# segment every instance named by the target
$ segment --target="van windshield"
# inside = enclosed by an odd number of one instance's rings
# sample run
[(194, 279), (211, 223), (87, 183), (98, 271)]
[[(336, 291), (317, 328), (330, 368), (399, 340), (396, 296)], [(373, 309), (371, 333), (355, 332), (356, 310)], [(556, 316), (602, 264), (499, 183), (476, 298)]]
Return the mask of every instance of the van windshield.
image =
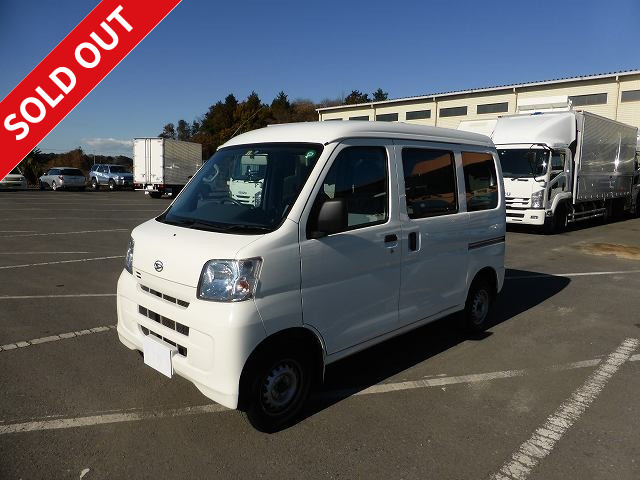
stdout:
[(279, 226), (296, 199), (322, 152), (323, 146), (315, 144), (299, 144), (274, 143), (237, 146), (220, 149), (201, 168), (169, 209), (156, 220), (162, 222), (197, 229), (238, 233), (259, 233), (275, 230)]
[(511, 178), (529, 178), (541, 176), (546, 174), (549, 156), (549, 151), (540, 149), (528, 149), (508, 149), (498, 150), (503, 176)]

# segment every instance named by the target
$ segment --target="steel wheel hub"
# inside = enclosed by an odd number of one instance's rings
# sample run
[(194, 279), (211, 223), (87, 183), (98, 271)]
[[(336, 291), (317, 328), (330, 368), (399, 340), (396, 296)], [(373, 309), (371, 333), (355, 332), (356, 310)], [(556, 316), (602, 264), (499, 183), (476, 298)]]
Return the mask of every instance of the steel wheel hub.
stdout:
[(287, 408), (298, 392), (300, 381), (300, 371), (298, 365), (291, 361), (278, 363), (269, 373), (266, 377), (262, 388), (261, 397), (262, 403), (266, 411), (270, 413), (277, 413)]
[(488, 313), (489, 305), (489, 295), (487, 291), (483, 289), (478, 291), (474, 296), (471, 308), (471, 313), (475, 324), (479, 324), (483, 322), (486, 317)]

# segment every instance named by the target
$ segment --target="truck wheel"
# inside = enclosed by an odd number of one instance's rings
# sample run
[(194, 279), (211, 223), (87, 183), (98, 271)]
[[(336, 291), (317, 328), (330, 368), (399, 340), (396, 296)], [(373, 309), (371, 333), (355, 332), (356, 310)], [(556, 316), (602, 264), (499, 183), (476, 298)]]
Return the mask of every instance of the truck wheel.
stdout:
[(291, 347), (281, 345), (276, 349), (266, 351), (252, 360), (246, 379), (246, 385), (241, 393), (243, 401), (242, 407), (244, 415), (250, 424), (258, 430), (267, 433), (272, 433), (287, 427), (295, 418), (299, 414), (307, 399), (311, 388), (311, 361), (308, 353)]
[(551, 234), (560, 233), (566, 230), (568, 226), (568, 209), (565, 203), (561, 203), (557, 205), (557, 206), (553, 216), (546, 219), (544, 227), (545, 229), (545, 233), (551, 235)]
[(162, 197), (162, 194), (159, 192), (149, 192), (149, 195), (151, 198), (158, 199)]
[(470, 331), (476, 333), (484, 331), (489, 325), (489, 315), (493, 301), (493, 290), (489, 282), (484, 278), (477, 278), (472, 284), (468, 293), (463, 314), (465, 327)]
[(91, 180), (91, 188), (95, 191), (99, 190), (99, 185), (96, 178), (94, 176)]
[(108, 183), (108, 186), (109, 190), (113, 191), (117, 188), (116, 187), (115, 183), (113, 179), (110, 179)]

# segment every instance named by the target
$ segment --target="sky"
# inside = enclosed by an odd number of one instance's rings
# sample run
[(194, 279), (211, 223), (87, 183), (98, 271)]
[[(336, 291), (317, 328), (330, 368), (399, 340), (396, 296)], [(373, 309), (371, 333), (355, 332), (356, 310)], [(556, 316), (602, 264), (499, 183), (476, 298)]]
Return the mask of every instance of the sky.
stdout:
[[(183, 0), (38, 146), (43, 151), (63, 152), (81, 146), (87, 153), (131, 155), (132, 137), (159, 135), (164, 125), (182, 118), (190, 122), (205, 113), (208, 107), (232, 92), (241, 101), (254, 90), (266, 104), (282, 90), (292, 99), (304, 98), (316, 101), (343, 96), (356, 89), (370, 94), (379, 87), (395, 98), (448, 91), (640, 68), (640, 2), (636, 0), (587, 0), (485, 1), (348, 1), (239, 1)], [(99, 2), (95, 0), (0, 0), (0, 99), (6, 96)]]

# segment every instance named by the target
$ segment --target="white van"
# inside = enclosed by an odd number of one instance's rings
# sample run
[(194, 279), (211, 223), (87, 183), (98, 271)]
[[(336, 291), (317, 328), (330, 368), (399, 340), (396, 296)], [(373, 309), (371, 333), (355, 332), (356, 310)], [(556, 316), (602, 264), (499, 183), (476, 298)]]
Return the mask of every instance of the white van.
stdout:
[[(133, 229), (125, 266), (117, 286), (118, 334), (123, 345), (144, 353), (145, 363), (170, 377), (175, 373), (191, 381), (208, 397), (225, 406), (243, 410), (256, 429), (273, 432), (289, 424), (301, 408), (313, 384), (322, 379), (326, 365), (382, 341), (461, 310), (472, 329), (486, 328), (490, 304), (502, 287), (504, 276), (505, 206), (500, 166), (494, 145), (487, 136), (453, 130), (390, 123), (350, 121), (280, 125), (253, 131), (231, 139), (201, 168), (164, 214)], [(233, 198), (230, 179), (239, 160), (258, 157), (264, 169), (259, 202), (243, 203)]]

